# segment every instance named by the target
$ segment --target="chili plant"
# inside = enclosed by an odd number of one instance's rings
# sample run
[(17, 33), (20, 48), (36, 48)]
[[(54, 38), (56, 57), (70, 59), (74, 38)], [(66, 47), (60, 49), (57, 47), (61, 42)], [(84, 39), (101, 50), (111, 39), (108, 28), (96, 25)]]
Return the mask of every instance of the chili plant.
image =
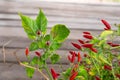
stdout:
[[(33, 74), (34, 74), (35, 70), (37, 70), (48, 80), (55, 80), (58, 76), (60, 74), (55, 74), (57, 73), (53, 70), (55, 69), (49, 69), (47, 64), (47, 60), (50, 59), (52, 64), (54, 64), (58, 62), (60, 58), (61, 57), (57, 54), (56, 50), (60, 48), (61, 44), (68, 36), (70, 32), (68, 28), (64, 25), (62, 24), (58, 24), (54, 25), (50, 31), (50, 33), (49, 34), (45, 33), (47, 32), (47, 25), (48, 21), (45, 15), (42, 11), (43, 10), (40, 10), (35, 20), (29, 17), (24, 15), (21, 13), (19, 13), (20, 17), (21, 17), (22, 25), (28, 37), (31, 41), (30, 47), (26, 48), (25, 53), (28, 60), (27, 62), (20, 62), (20, 64), (26, 67), (26, 72), (28, 77), (32, 78)], [(33, 57), (33, 58), (29, 56), (30, 52), (34, 52), (36, 56)], [(45, 70), (47, 73), (47, 75), (46, 75), (41, 71)], [(49, 77), (46, 76), (48, 75)]]
[[(74, 51), (69, 51), (70, 55), (68, 55), (68, 59), (71, 63), (71, 67), (64, 72), (65, 80), (69, 79), (70, 80), (120, 80), (120, 54), (119, 50), (120, 48), (120, 44), (115, 42), (116, 37), (117, 38), (120, 38), (120, 25), (114, 25), (118, 28), (116, 30), (112, 30), (111, 25), (105, 20), (101, 20), (101, 21), (105, 26), (104, 30), (101, 33), (101, 34), (97, 36), (93, 36), (89, 31), (83, 32), (83, 36), (84, 40), (80, 39), (77, 41), (80, 43), (76, 43), (72, 42), (72, 45), (80, 51), (78, 53)], [(75, 60), (77, 56), (78, 61), (76, 64)], [(80, 56), (82, 54), (83, 56), (82, 60)], [(70, 56), (71, 54), (71, 58)]]
[[(21, 62), (19, 61), (20, 64), (26, 67), (26, 72), (28, 77), (32, 78), (33, 75), (35, 70), (39, 71), (43, 77), (47, 79), (48, 80), (120, 80), (120, 54), (119, 50), (120, 48), (120, 44), (116, 43), (115, 40), (116, 38), (120, 37), (120, 24), (116, 25), (114, 25), (118, 28), (116, 30), (112, 30), (112, 28), (110, 24), (106, 21), (105, 20), (101, 20), (101, 21), (105, 26), (104, 30), (97, 36), (93, 36), (89, 31), (83, 32), (83, 36), (84, 40), (80, 39), (77, 41), (80, 43), (76, 43), (72, 42), (71, 45), (72, 45), (77, 49), (80, 51), (69, 51), (68, 59), (70, 63), (69, 67), (64, 71), (60, 73), (57, 73), (53, 68), (49, 69), (47, 64), (47, 60), (50, 58), (52, 64), (54, 64), (58, 62), (60, 58), (60, 57), (56, 52), (60, 47), (62, 42), (67, 38), (70, 32), (68, 28), (64, 25), (62, 24), (58, 24), (52, 27), (49, 34), (45, 33), (47, 32), (47, 19), (44, 13), (40, 10), (38, 15), (36, 19), (34, 20), (29, 17), (24, 15), (20, 13), (19, 15), (20, 15), (22, 21), (22, 25), (24, 29), (27, 34), (28, 38), (32, 41), (29, 47), (27, 49), (26, 47), (25, 53), (28, 60), (27, 62)], [(36, 56), (32, 57), (29, 56), (29, 55), (31, 51), (35, 53)], [(43, 72), (44, 69), (47, 73), (47, 75), (46, 76)], [(62, 75), (59, 77), (57, 76)]]

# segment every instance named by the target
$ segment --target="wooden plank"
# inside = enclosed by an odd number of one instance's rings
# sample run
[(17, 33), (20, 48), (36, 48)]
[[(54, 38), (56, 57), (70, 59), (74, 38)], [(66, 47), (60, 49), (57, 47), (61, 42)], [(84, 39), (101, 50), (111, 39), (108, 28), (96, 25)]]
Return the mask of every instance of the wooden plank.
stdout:
[[(18, 50), (16, 53), (20, 60), (21, 61), (27, 61), (27, 59), (25, 53), (25, 49), (19, 49), (11, 48), (13, 49), (5, 48), (6, 56), (6, 60), (5, 58), (6, 62), (13, 63), (11, 62), (16, 63), (17, 63), (17, 61), (13, 53), (17, 50)], [(60, 55), (61, 58), (59, 62), (58, 61), (58, 65), (59, 63), (66, 64), (70, 62), (67, 60), (68, 53), (69, 55), (69, 50), (57, 50), (56, 53)], [(3, 57), (2, 48), (0, 48), (0, 52), (1, 50), (0, 55), (0, 63), (3, 63)], [(33, 52), (32, 52), (29, 54), (32, 59), (36, 54)], [(47, 62), (47, 63), (51, 64), (51, 62), (49, 58)], [(43, 52), (41, 51), (43, 50), (38, 50), (41, 52)], [(44, 53), (41, 53), (41, 55), (42, 54)]]
[[(90, 22), (84, 22), (86, 21), (78, 22), (74, 22), (68, 21), (70, 22), (60, 21), (52, 21), (54, 22), (49, 21), (48, 26), (48, 28), (50, 28), (54, 26), (56, 24), (63, 24), (67, 25), (68, 28), (75, 29), (87, 29), (100, 30), (104, 28), (104, 26), (100, 21), (99, 23), (97, 22), (98, 23)], [(17, 27), (22, 28), (21, 25), (21, 21), (0, 21), (0, 25), (4, 27)], [(113, 24), (111, 23), (111, 25), (115, 25)], [(114, 29), (117, 27), (113, 27)]]
[[(95, 17), (97, 16), (102, 18), (103, 17), (108, 17), (110, 16), (115, 17), (119, 16), (119, 14), (114, 12), (118, 12), (120, 11), (119, 7), (113, 7), (115, 8), (110, 7), (104, 8), (103, 6), (103, 8), (100, 6), (96, 8), (93, 7), (95, 6), (91, 6), (83, 5), (79, 7), (76, 6), (72, 8), (74, 9), (72, 10), (67, 10), (69, 9), (61, 10), (62, 8), (63, 9), (67, 6), (61, 6), (57, 5), (61, 8), (60, 10), (58, 7), (54, 9), (47, 9), (45, 5), (45, 8), (42, 8), (46, 14), (46, 15), (57, 16), (61, 16), (74, 17), (78, 17), (76, 16), (80, 17), (84, 17), (82, 16), (87, 17)], [(17, 5), (13, 7), (7, 6), (10, 8), (5, 8), (5, 7), (2, 9), (0, 9), (1, 14), (2, 13), (11, 13), (15, 14), (19, 12), (21, 12), (25, 14), (33, 14), (31, 15), (35, 14), (33, 15), (37, 14), (39, 8), (32, 8), (34, 9), (30, 8), (31, 9), (27, 8), (22, 7), (24, 8), (18, 8), (16, 7)], [(81, 10), (79, 10), (75, 9), (77, 8)], [(70, 7), (66, 7), (68, 8)], [(70, 8), (71, 9), (72, 7)], [(84, 9), (85, 8), (87, 9)]]
[[(7, 42), (11, 40), (11, 41), (12, 42), (5, 46), (8, 48), (17, 48), (21, 49), (25, 48), (29, 46), (31, 41), (26, 38), (18, 37), (1, 37), (0, 40), (0, 47), (1, 47)], [(63, 42), (61, 47), (60, 50), (76, 50), (71, 44), (71, 42), (77, 42), (78, 44), (77, 40), (73, 39), (70, 39), (66, 40), (64, 43)]]
[[(60, 23), (68, 25), (69, 28), (74, 28), (87, 29), (85, 28), (92, 29), (101, 29), (104, 27), (98, 27), (102, 25), (99, 21), (103, 18), (106, 19), (113, 25), (113, 23), (119, 23), (119, 17), (118, 19), (119, 14), (115, 12), (120, 12), (119, 5), (115, 6), (105, 5), (85, 4), (76, 4), (60, 3), (48, 2), (41, 1), (39, 2), (34, 2), (35, 4), (31, 4), (32, 2), (15, 2), (1, 1), (0, 6), (4, 8), (1, 8), (0, 11), (0, 16), (1, 20), (0, 21), (0, 25), (3, 26), (8, 27), (8, 26), (12, 27), (21, 26), (20, 22), (19, 21), (20, 18), (19, 17), (17, 14), (17, 12), (21, 11), (22, 13), (27, 14), (28, 14), (33, 17), (38, 13), (38, 9), (39, 7), (43, 8), (45, 13), (48, 17), (49, 23), (51, 23), (47, 26), (51, 27), (53, 24)], [(3, 5), (5, 4), (9, 4), (7, 6)], [(32, 6), (33, 8), (30, 7)], [(56, 6), (58, 7), (53, 7)]]
[[(18, 28), (12, 27), (0, 27), (0, 33), (1, 31), (0, 36), (1, 38), (2, 36), (5, 37), (3, 36), (7, 37), (11, 37), (11, 40), (13, 36), (14, 37), (19, 38), (19, 37), (23, 38), (27, 38), (27, 37), (26, 33), (25, 33), (23, 28), (19, 28), (18, 26)], [(103, 30), (98, 30), (84, 29), (70, 29), (70, 34), (68, 38), (71, 39), (77, 39), (82, 38), (81, 35), (82, 37), (82, 32), (86, 31), (90, 31), (94, 36), (94, 34), (98, 34)], [(50, 33), (50, 29), (51, 28), (47, 29), (47, 34)], [(104, 29), (104, 28), (103, 27), (103, 29)], [(75, 35), (76, 35), (76, 36), (75, 37)]]
[[(113, 4), (104, 4), (104, 3), (103, 4), (99, 4), (99, 3), (93, 3), (93, 4), (92, 3), (91, 4), (90, 3), (70, 3), (68, 2), (68, 3), (65, 2), (49, 2), (49, 1), (42, 1), (42, 0), (35, 1), (35, 0), (28, 0), (28, 1), (24, 1), (24, 0), (15, 0), (13, 1), (13, 0), (8, 1), (8, 0), (5, 1), (5, 0), (1, 0), (1, 5), (7, 3), (7, 4), (14, 6), (12, 3), (16, 2), (18, 6), (22, 4), (18, 4), (18, 3), (23, 3), (23, 6), (25, 6), (25, 3), (26, 5), (29, 4), (33, 5), (29, 7), (32, 7), (34, 5), (34, 6), (39, 6), (39, 5), (42, 5), (42, 3), (45, 3), (46, 4), (54, 3), (54, 5), (53, 6), (59, 4), (59, 5), (62, 5), (62, 4), (67, 4), (66, 6), (73, 4), (72, 5), (77, 5), (78, 6), (79, 4), (83, 4), (83, 5), (90, 5), (91, 6), (91, 5), (95, 5), (95, 6), (106, 6), (107, 7), (111, 6), (112, 5), (113, 7), (117, 7), (120, 6), (120, 4), (119, 3), (113, 3)], [(36, 4), (31, 4), (31, 3), (36, 3)], [(49, 6), (49, 5), (46, 5), (46, 6)], [(28, 3), (26, 4), (26, 3)]]
[[(89, 13), (87, 12), (78, 12), (81, 14), (78, 16), (75, 14), (71, 15), (71, 13), (69, 16), (69, 13), (65, 13), (66, 16), (61, 15), (58, 11), (58, 13), (55, 14), (57, 15), (50, 15), (49, 12), (44, 14), (48, 15), (47, 16), (49, 21), (61, 20), (61, 22), (64, 18), (66, 20), (64, 21), (69, 21), (69, 19), (73, 21), (71, 22), (82, 21), (81, 19), (83, 19), (83, 22), (85, 18), (87, 20), (87, 19), (92, 21), (89, 21), (90, 22), (94, 22), (92, 23), (97, 22), (92, 20), (98, 20), (99, 20), (103, 18), (109, 20), (107, 21), (111, 20), (109, 21), (115, 21), (119, 20), (119, 17), (117, 16), (112, 17), (114, 16), (106, 16), (99, 14), (97, 14), (102, 16), (97, 16), (97, 17), (93, 14), (89, 16), (88, 17)], [(7, 13), (9, 12), (6, 13), (2, 11), (0, 14), (0, 19), (3, 20), (9, 20), (9, 19), (13, 20), (17, 20), (17, 22), (20, 18), (17, 12), (15, 13)], [(30, 14), (25, 14), (33, 18), (36, 18), (34, 17), (38, 14), (35, 14), (33, 16), (32, 12), (30, 16)], [(84, 14), (88, 13), (87, 16), (82, 15), (82, 14), (86, 13)], [(35, 11), (38, 13), (38, 9)], [(29, 13), (32, 11), (31, 9)], [(87, 24), (88, 21), (87, 21), (86, 21)], [(13, 10), (12, 12), (14, 12)], [(23, 13), (24, 15), (24, 12)]]
[[(57, 22), (55, 21), (61, 22), (62, 21), (69, 22), (73, 22), (71, 23), (76, 22), (85, 22), (85, 20), (87, 24), (87, 22), (90, 23), (98, 23), (99, 20), (99, 23), (102, 18), (98, 17), (92, 17), (88, 16), (90, 17), (83, 16), (79, 17), (81, 16), (76, 17), (72, 17), (62, 16), (58, 15), (58, 16), (47, 15), (48, 21), (51, 22), (49, 21), (53, 22)], [(18, 14), (8, 13), (10, 14), (4, 13), (0, 13), (0, 21), (10, 21), (8, 20), (13, 21), (20, 21), (20, 18)], [(113, 23), (114, 22), (119, 22), (116, 20), (119, 20), (119, 17), (116, 17), (108, 16), (103, 19), (106, 19), (111, 22)], [(38, 15), (26, 15), (29, 16), (34, 19), (36, 19), (34, 18)]]
[[(59, 3), (55, 3), (57, 4), (50, 2), (43, 2), (39, 1), (41, 2), (35, 2), (35, 4), (30, 4), (34, 2), (4, 2), (2, 3), (1, 1), (1, 7), (5, 6), (4, 7), (2, 11), (4, 11), (6, 8), (7, 7), (7, 11), (8, 11), (12, 12), (11, 11), (15, 12), (13, 11), (17, 12), (22, 10), (20, 9), (25, 10), (22, 12), (26, 12), (31, 13), (29, 9), (33, 10), (32, 14), (33, 13), (35, 13), (38, 11), (34, 11), (37, 5), (37, 10), (39, 6), (40, 7), (44, 9), (44, 8), (46, 9), (45, 12), (48, 11), (52, 12), (52, 14), (55, 14), (55, 12), (62, 11), (63, 12), (59, 14), (64, 14), (63, 11), (63, 9), (65, 13), (66, 12), (74, 13), (74, 15), (77, 14), (81, 13), (79, 11), (89, 13), (87, 12), (91, 13), (91, 12), (93, 13), (94, 11), (94, 15), (96, 13), (106, 14), (106, 13), (110, 12), (108, 13), (113, 13), (115, 14), (112, 14), (112, 16), (117, 14), (119, 15), (118, 13), (114, 13), (115, 12), (120, 10), (119, 7), (120, 5), (114, 6), (109, 6), (111, 5), (107, 6), (98, 5), (92, 4), (93, 5), (85, 4), (75, 4)], [(6, 6), (3, 4), (9, 4)], [(25, 8), (27, 5), (27, 9)], [(109, 14), (105, 15), (107, 16)], [(56, 6), (58, 7), (53, 7)], [(53, 8), (55, 9), (50, 9)], [(51, 14), (50, 12), (49, 14)], [(68, 13), (67, 15), (69, 15)], [(56, 10), (57, 8), (57, 11)]]
[[(32, 4), (27, 2), (28, 3), (22, 2), (6, 2), (2, 3), (1, 1), (1, 5), (2, 5), (5, 7), (1, 10), (4, 11), (5, 11), (5, 10), (7, 6), (7, 10), (6, 11), (11, 12), (16, 12), (21, 11), (22, 8), (23, 12), (26, 12), (31, 13), (30, 9), (31, 10), (33, 10), (32, 14), (33, 13), (35, 13), (38, 11), (34, 8), (36, 8), (36, 5), (38, 4), (37, 8), (38, 10), (38, 7), (42, 6), (44, 7), (43, 10), (45, 7), (45, 12), (48, 11), (56, 12), (55, 11), (57, 12), (58, 11), (62, 11), (62, 13), (64, 9), (65, 12), (74, 12), (72, 13), (77, 14), (80, 12), (77, 12), (81, 10), (81, 12), (87, 12), (85, 13), (91, 12), (89, 13), (93, 12), (105, 14), (105, 13), (102, 12), (113, 13), (116, 11), (114, 10), (119, 11), (119, 9), (120, 11), (119, 6), (114, 6), (116, 7), (112, 6), (99, 6), (101, 5), (96, 6), (94, 3), (93, 5), (85, 4), (87, 5), (83, 4), (76, 4), (78, 5), (74, 4), (70, 4), (62, 3), (63, 4), (59, 3), (55, 4), (56, 3), (48, 2), (36, 2), (38, 3), (36, 4)], [(5, 3), (10, 4), (6, 6), (4, 5)], [(27, 5), (27, 9), (25, 8)], [(56, 6), (58, 7), (53, 7)], [(50, 9), (53, 8), (55, 9)], [(55, 10), (57, 9), (57, 11)], [(52, 14), (54, 14), (53, 12)], [(115, 14), (117, 14), (116, 12)], [(69, 15), (68, 13), (67, 15)], [(21, 8), (18, 8), (19, 7)]]
[[(11, 27), (13, 28), (9, 27), (11, 28), (0, 28), (0, 33), (1, 31), (0, 38), (1, 36), (0, 41), (0, 47), (3, 47), (1, 46), (7, 42), (7, 41), (12, 40), (12, 41), (9, 45), (5, 46), (8, 47), (11, 48), (9, 47), (16, 48), (24, 48), (30, 44), (30, 40), (28, 39), (26, 34), (22, 28), (15, 28)], [(78, 39), (83, 39), (84, 41), (84, 38), (82, 36), (82, 32), (85, 31), (89, 31), (93, 34), (91, 35), (99, 34), (101, 31), (94, 30), (96, 31), (92, 30), (85, 30), (87, 29), (83, 30), (79, 29), (75, 30), (71, 29), (71, 32), (67, 40), (63, 43), (61, 48), (59, 49), (63, 49), (66, 50), (64, 49), (70, 50), (71, 49), (75, 49), (71, 44), (71, 42), (77, 42)], [(48, 34), (50, 31), (50, 29), (48, 29)]]
[[(4, 46), (2, 45), (4, 44), (10, 40), (12, 40), (12, 41), (9, 45), (5, 46), (8, 47), (11, 48), (9, 47), (16, 48), (23, 48), (27, 47), (30, 43), (31, 42), (27, 37), (26, 33), (24, 32), (23, 28), (15, 28), (11, 27), (13, 28), (9, 27), (11, 28), (0, 28), (0, 33), (1, 31), (0, 38), (0, 47)], [(76, 49), (71, 45), (71, 42), (77, 42), (78, 38), (79, 39), (85, 40), (84, 39), (82, 36), (82, 32), (85, 31), (90, 31), (94, 37), (95, 36), (96, 36), (102, 32), (99, 30), (90, 30), (86, 29), (82, 30), (83, 29), (76, 29), (78, 30), (74, 29), (71, 29), (71, 32), (69, 36), (65, 42), (63, 43), (61, 48), (59, 49), (62, 49), (67, 50), (65, 49), (69, 50), (73, 49), (72, 50)], [(116, 40), (115, 38), (115, 42), (118, 43), (120, 42), (119, 40), (120, 40), (119, 36)], [(50, 31), (50, 29), (48, 29), (48, 34)]]
[[(17, 64), (11, 63), (3, 64), (5, 63), (0, 63), (0, 80), (46, 80), (40, 75), (41, 74), (36, 71), (35, 74), (32, 79), (29, 79), (26, 75), (26, 73), (24, 67), (21, 66)], [(61, 72), (60, 66), (58, 65), (49, 65), (49, 68), (54, 68), (57, 72)], [(63, 65), (63, 69), (65, 70), (69, 65)]]
[[(55, 16), (47, 16), (48, 22), (49, 23), (70, 23), (68, 24), (72, 23), (70, 24), (76, 24), (74, 23), (79, 24), (77, 23), (82, 24), (86, 24), (84, 23), (89, 24), (96, 24), (94, 25), (98, 24), (100, 25), (101, 24), (102, 24), (100, 20), (103, 18), (86, 18), (88, 17), (80, 18), (74, 18), (70, 17), (68, 18), (57, 16), (59, 17)], [(14, 23), (19, 25), (21, 22), (20, 19), (19, 15), (17, 14), (13, 15), (15, 14), (8, 14), (10, 15), (6, 14), (2, 14), (2, 16), (0, 13), (0, 20), (1, 24), (4, 23), (2, 24), (7, 23)], [(119, 20), (119, 18), (113, 18), (115, 17), (109, 18), (110, 17), (106, 18), (110, 20), (108, 20), (111, 24), (118, 23), (120, 22), (116, 20)], [(32, 19), (36, 19), (34, 18), (38, 15), (34, 16), (30, 16)], [(17, 23), (19, 22), (19, 24)]]
[[(13, 53), (17, 50), (16, 54), (17, 56), (20, 60), (20, 61), (24, 62), (22, 61), (27, 61), (27, 59), (25, 53), (25, 47), (24, 49), (14, 48), (5, 48), (5, 53), (6, 57), (5, 55), (5, 61), (8, 63), (17, 63), (17, 61)], [(77, 50), (65, 50), (61, 49), (63, 50), (57, 50), (56, 53), (60, 55), (60, 61), (56, 64), (61, 64), (59, 63), (64, 64), (68, 64), (69, 63), (69, 59), (68, 61), (67, 57), (69, 55), (69, 51), (81, 52), (81, 56), (83, 56), (83, 53), (81, 51)], [(0, 63), (3, 63), (3, 57), (4, 57), (2, 52), (2, 48), (0, 48)], [(33, 51), (29, 53), (30, 58), (34, 58), (32, 57), (36, 56), (35, 51)], [(41, 48), (40, 50), (36, 50), (42, 53), (41, 54), (41, 55), (44, 54)], [(48, 58), (47, 63), (51, 64), (51, 60), (49, 59)], [(120, 50), (116, 50), (116, 51), (120, 51)]]
[[(117, 4), (117, 2), (119, 2), (119, 0), (115, 1), (115, 0), (90, 0), (89, 2), (88, 0), (84, 0), (83, 2), (82, 0), (79, 1), (79, 0), (70, 0), (68, 1), (68, 0), (63, 0), (63, 1), (60, 0), (44, 0), (44, 1), (49, 1), (49, 2), (65, 2), (65, 3), (96, 3), (96, 4), (101, 4), (102, 1), (102, 4)], [(25, 0), (25, 2), (30, 2), (31, 1), (31, 2), (34, 2), (34, 1), (42, 1), (42, 0)], [(19, 1), (24, 1), (24, 0), (17, 0), (19, 2)], [(11, 0), (11, 1), (16, 1), (16, 0)], [(4, 1), (4, 0), (1, 1)], [(112, 3), (111, 2), (112, 2)], [(119, 3), (118, 4), (119, 4)]]
[[(84, 20), (80, 19), (82, 20), (79, 19), (79, 21), (75, 20), (77, 21), (72, 21), (71, 19), (67, 21), (66, 19), (66, 21), (60, 18), (60, 19), (52, 21), (49, 20), (48, 23), (48, 28), (50, 28), (54, 26), (56, 24), (62, 24), (67, 25), (68, 28), (75, 29), (90, 29), (97, 30), (101, 30), (105, 27), (100, 20), (93, 20), (92, 22), (92, 19), (82, 19)], [(17, 27), (22, 28), (21, 25), (22, 27), (21, 22), (22, 21), (13, 20), (15, 21), (9, 20), (4, 20), (6, 21), (0, 20), (0, 23), (1, 27)], [(119, 21), (113, 20), (112, 21), (108, 20), (111, 26), (114, 26), (111, 28), (116, 29), (116, 27), (114, 27), (115, 22), (117, 24), (119, 24)]]

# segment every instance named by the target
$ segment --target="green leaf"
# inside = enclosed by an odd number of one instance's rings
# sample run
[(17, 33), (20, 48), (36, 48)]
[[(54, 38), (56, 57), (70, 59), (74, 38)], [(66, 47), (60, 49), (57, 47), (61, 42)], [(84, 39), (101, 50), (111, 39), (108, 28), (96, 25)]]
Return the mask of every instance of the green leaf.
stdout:
[(58, 42), (63, 42), (68, 36), (70, 32), (68, 28), (64, 25), (60, 24), (58, 24), (54, 26), (51, 30), (51, 35), (54, 40)]
[(86, 79), (84, 80), (87, 80), (88, 76), (87, 78), (88, 74), (84, 66), (81, 66), (79, 67), (78, 76), (82, 76)]
[(38, 64), (41, 68), (42, 67), (45, 65), (45, 60), (42, 59), (44, 58), (40, 58), (38, 62)]
[(42, 11), (43, 10), (40, 10), (38, 15), (36, 19), (36, 22), (39, 29), (40, 30), (44, 33), (46, 32), (47, 23), (47, 19), (45, 15)]
[(103, 40), (100, 40), (99, 44), (98, 42), (98, 46), (101, 48), (98, 50), (100, 53), (103, 52), (104, 48), (109, 48), (109, 46), (110, 45), (106, 44), (106, 40), (104, 38)]
[(97, 38), (95, 38), (91, 40), (91, 43), (94, 44), (99, 43), (100, 40)]
[(30, 45), (29, 50), (32, 51), (39, 49), (39, 47), (37, 43), (38, 42), (32, 42)]
[(22, 25), (24, 29), (25, 33), (26, 32), (28, 36), (28, 38), (32, 39), (36, 39), (36, 33), (38, 29), (35, 21), (29, 17), (21, 14), (20, 12), (19, 16), (20, 15), (22, 21)]
[(33, 58), (30, 63), (33, 67), (34, 66), (38, 64), (38, 62), (39, 58), (37, 56), (33, 57)]
[(38, 67), (43, 67), (45, 64), (45, 60), (43, 60), (43, 59), (36, 56), (31, 60), (30, 64), (33, 66), (38, 65), (40, 66)]
[(53, 54), (50, 59), (51, 59), (52, 64), (54, 64), (59, 61), (60, 57), (58, 54)]
[(58, 43), (54, 41), (50, 46), (50, 50), (56, 50), (60, 48), (61, 47), (61, 43)]
[(99, 56), (98, 60), (100, 60), (100, 61), (109, 65), (110, 65), (110, 64), (106, 58), (105, 59), (104, 54), (99, 54)]
[(32, 78), (35, 71), (34, 69), (26, 67), (26, 73), (29, 78)]
[(101, 40), (98, 44), (99, 46), (104, 45), (105, 45), (106, 41), (107, 40)]
[(47, 60), (50, 56), (51, 54), (49, 52), (45, 52), (42, 56), (42, 60)]
[(71, 73), (71, 68), (66, 68), (68, 69), (64, 72), (62, 74), (64, 78), (64, 80), (68, 80), (69, 77)]
[(109, 35), (113, 34), (113, 31), (109, 30), (106, 30), (102, 32), (100, 36), (101, 38), (105, 38)]
[(45, 41), (49, 41), (50, 39), (50, 35), (46, 35), (44, 38)]
[(44, 39), (43, 39), (39, 41), (38, 40), (38, 44), (39, 48), (45, 48), (46, 43)]

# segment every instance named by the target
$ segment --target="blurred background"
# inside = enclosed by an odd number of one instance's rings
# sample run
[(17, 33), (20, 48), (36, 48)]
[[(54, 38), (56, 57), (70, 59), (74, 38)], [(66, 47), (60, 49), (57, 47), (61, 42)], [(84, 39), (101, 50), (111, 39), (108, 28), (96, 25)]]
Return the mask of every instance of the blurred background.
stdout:
[[(104, 30), (104, 26), (101, 22), (100, 20), (103, 19), (107, 20), (111, 25), (113, 30), (117, 28), (113, 25), (116, 23), (119, 24), (120, 22), (120, 0), (0, 0), (0, 80), (39, 80), (37, 79), (44, 80), (42, 77), (37, 74), (32, 78), (34, 79), (29, 79), (26, 77), (24, 68), (19, 65), (18, 64), (13, 54), (13, 52), (17, 49), (18, 49), (17, 54), (19, 57), (21, 61), (25, 61), (26, 59), (24, 52), (25, 47), (28, 47), (30, 42), (31, 42), (27, 37), (21, 25), (20, 16), (19, 18), (18, 12), (20, 12), (35, 19), (35, 18), (41, 8), (47, 17), (48, 21), (48, 33), (53, 25), (58, 24), (65, 24), (71, 31), (71, 32), (67, 40), (63, 43), (61, 48), (57, 51), (61, 56), (61, 62), (65, 69), (68, 65), (68, 61), (66, 60), (69, 50), (76, 50), (73, 46), (72, 48), (71, 42), (77, 42), (78, 39), (84, 39), (82, 36), (82, 32), (85, 31), (90, 31), (93, 35), (97, 35), (98, 34), (103, 30)], [(3, 55), (3, 45), (5, 48), (5, 52), (6, 56)], [(57, 69), (59, 65), (60, 64), (56, 64), (54, 67), (59, 71), (61, 71)], [(5, 56), (6, 64), (3, 63), (3, 59)], [(52, 66), (48, 60), (49, 65), (53, 67), (53, 64)], [(34, 56), (34, 53), (29, 55)], [(117, 43), (120, 40), (116, 40)]]
[[(68, 0), (70, 1), (66, 0), (62, 0), (64, 1), (68, 1), (69, 3), (69, 1), (78, 2), (119, 2), (120, 0)], [(45, 0), (48, 1), (53, 1), (55, 0)], [(61, 0), (57, 0), (55, 1), (60, 1)]]
[[(33, 0), (36, 1), (48, 1), (52, 2), (50, 1), (57, 2), (70, 2), (77, 3), (75, 2), (79, 3), (83, 2), (84, 3), (93, 3), (100, 2), (104, 3), (107, 2), (105, 3), (116, 2), (120, 2), (120, 0)], [(30, 0), (20, 0), (23, 1), (32, 1)], [(5, 0), (8, 1), (12, 1), (10, 0)], [(14, 1), (18, 1), (16, 0), (11, 0)]]
[[(36, 1), (48, 1), (61, 2), (80, 2), (87, 3), (87, 2), (91, 3), (92, 1), (92, 3), (101, 2), (120, 2), (120, 0), (33, 0)], [(30, 0), (20, 0), (23, 1), (32, 1)], [(12, 1), (10, 0), (5, 0), (8, 1)], [(11, 0), (14, 1), (18, 1), (16, 0)]]

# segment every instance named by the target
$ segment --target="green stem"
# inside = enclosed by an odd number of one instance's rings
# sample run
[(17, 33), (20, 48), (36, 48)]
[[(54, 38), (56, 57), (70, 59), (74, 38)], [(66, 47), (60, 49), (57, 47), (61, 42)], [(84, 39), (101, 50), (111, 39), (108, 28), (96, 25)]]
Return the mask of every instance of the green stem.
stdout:
[(60, 67), (62, 71), (63, 73), (64, 71), (63, 67), (60, 61), (59, 65), (60, 63)]
[(112, 65), (112, 64), (111, 62), (112, 71), (112, 75), (113, 73), (114, 80), (116, 80), (116, 75), (115, 77), (114, 69)]
[(90, 53), (91, 58), (94, 65), (97, 70), (98, 73), (101, 77), (100, 72), (93, 58), (92, 59), (92, 54)]
[(111, 50), (118, 49), (120, 48), (120, 46), (116, 46), (118, 47), (114, 47), (110, 48)]
[(50, 79), (51, 80), (53, 80), (53, 78), (47, 66), (47, 64), (45, 64), (45, 69)]
[(99, 69), (98, 69), (96, 64), (94, 60), (92, 59), (93, 64), (94, 64), (96, 69), (97, 69), (99, 76), (100, 74), (100, 73)]

